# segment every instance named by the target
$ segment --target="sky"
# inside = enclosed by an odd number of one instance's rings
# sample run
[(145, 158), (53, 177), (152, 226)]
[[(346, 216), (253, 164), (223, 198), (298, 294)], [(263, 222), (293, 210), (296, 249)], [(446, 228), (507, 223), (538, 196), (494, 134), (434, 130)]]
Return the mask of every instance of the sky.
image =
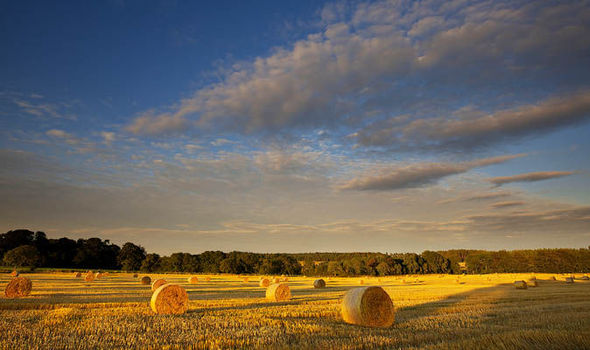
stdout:
[(213, 250), (264, 252), (411, 252), (460, 248), (493, 250), (590, 246), (590, 1), (318, 1), (296, 0), (274, 1), (23, 1), (0, 2), (0, 232), (21, 228), (44, 231), (49, 237), (102, 238), (118, 244), (131, 241), (159, 254)]

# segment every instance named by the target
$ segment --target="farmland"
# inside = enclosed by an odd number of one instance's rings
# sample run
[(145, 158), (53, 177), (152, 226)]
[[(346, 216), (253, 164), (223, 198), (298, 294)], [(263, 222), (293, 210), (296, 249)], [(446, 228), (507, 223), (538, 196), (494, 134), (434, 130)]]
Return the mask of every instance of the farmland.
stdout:
[[(539, 287), (518, 290), (511, 284), (516, 280), (529, 280), (534, 274), (443, 275), (372, 277), (362, 278), (364, 285), (380, 285), (390, 296), (396, 309), (395, 322), (391, 328), (369, 328), (343, 323), (340, 313), (340, 303), (346, 291), (360, 285), (360, 278), (326, 278), (327, 288), (313, 289), (313, 277), (290, 277), (288, 282), (293, 297), (290, 301), (272, 302), (265, 300), (265, 289), (258, 285), (259, 276), (250, 276), (247, 282), (238, 275), (211, 275), (209, 282), (201, 275), (197, 284), (188, 284), (186, 274), (150, 274), (151, 279), (162, 278), (185, 287), (190, 299), (188, 311), (182, 315), (157, 315), (148, 307), (152, 293), (149, 285), (143, 285), (132, 274), (115, 273), (88, 283), (70, 273), (36, 273), (23, 275), (33, 281), (33, 291), (29, 297), (18, 299), (0, 298), (0, 348), (5, 349), (50, 348), (54, 349), (71, 348), (290, 348), (348, 349), (367, 348), (419, 348), (436, 349), (459, 348), (480, 349), (499, 348), (590, 348), (590, 281), (577, 280), (572, 284), (565, 284), (565, 275), (535, 274)], [(2, 291), (11, 277), (5, 274), (1, 276), (0, 286)]]

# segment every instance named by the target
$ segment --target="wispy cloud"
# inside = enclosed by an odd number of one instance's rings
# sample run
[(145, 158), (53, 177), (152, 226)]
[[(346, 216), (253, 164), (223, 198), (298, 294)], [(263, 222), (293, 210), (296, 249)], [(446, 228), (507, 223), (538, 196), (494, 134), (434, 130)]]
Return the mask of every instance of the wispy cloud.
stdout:
[(509, 138), (516, 138), (575, 124), (583, 121), (590, 120), (590, 92), (586, 91), (572, 95), (550, 98), (537, 104), (528, 105), (513, 109), (499, 111), (492, 114), (483, 114), (477, 111), (472, 111), (468, 114), (463, 113), (460, 118), (444, 116), (433, 118), (415, 120), (403, 125), (397, 125), (395, 120), (370, 126), (361, 131), (358, 135), (359, 142), (364, 145), (395, 146), (406, 148), (446, 149), (450, 147), (463, 148), (478, 146), (484, 146), (503, 141)]
[(490, 200), (494, 200), (500, 198), (510, 197), (513, 193), (504, 191), (502, 192), (496, 192), (477, 194), (471, 195), (467, 195), (441, 200), (436, 203), (440, 204), (444, 204), (458, 202), (481, 202)]
[(488, 180), (494, 184), (499, 186), (504, 184), (516, 182), (533, 182), (551, 179), (558, 178), (571, 175), (577, 173), (574, 171), (545, 171), (541, 172), (533, 172), (509, 176), (495, 177)]
[(71, 134), (59, 129), (51, 129), (46, 132), (46, 135), (51, 137), (54, 138), (62, 140), (67, 143), (71, 145), (76, 145), (80, 143), (80, 140)]
[(493, 203), (491, 206), (492, 208), (497, 209), (506, 208), (508, 207), (521, 206), (526, 204), (526, 202), (522, 201), (503, 201), (505, 202), (501, 202)]
[(496, 199), (504, 197), (508, 197), (512, 194), (508, 192), (494, 192), (492, 193), (488, 193), (476, 195), (465, 198), (466, 201), (481, 201), (485, 200)]
[(583, 232), (587, 234), (590, 221), (590, 207), (585, 206), (571, 208), (541, 211), (529, 211), (508, 213), (492, 214), (474, 215), (466, 217), (469, 222), (469, 229), (481, 232), (490, 232), (537, 233), (546, 233), (567, 232), (570, 234)]
[(134, 119), (132, 123), (128, 125), (125, 129), (130, 132), (136, 134), (156, 135), (161, 134), (165, 134), (177, 132), (184, 130), (192, 124), (181, 115), (177, 115), (163, 114), (157, 115), (152, 111), (147, 111)]
[(410, 165), (381, 172), (381, 174), (376, 176), (370, 175), (363, 176), (353, 179), (341, 187), (342, 189), (353, 190), (375, 190), (379, 191), (421, 187), (427, 185), (433, 184), (442, 179), (449, 176), (467, 172), (473, 168), (502, 163), (509, 160), (524, 156), (522, 153), (517, 155), (512, 155), (486, 158), (468, 162), (456, 163), (419, 163)]
[(105, 132), (101, 132), (100, 134), (103, 139), (103, 143), (107, 144), (105, 145), (110, 145), (115, 141), (116, 135), (114, 132), (109, 132), (103, 131)]
[[(12, 101), (26, 113), (40, 117), (47, 117), (72, 120), (77, 120), (77, 116), (67, 110), (70, 106), (66, 104), (60, 103), (36, 103), (20, 99), (16, 99)], [(44, 97), (40, 95), (33, 94), (31, 98), (37, 99), (41, 99)]]

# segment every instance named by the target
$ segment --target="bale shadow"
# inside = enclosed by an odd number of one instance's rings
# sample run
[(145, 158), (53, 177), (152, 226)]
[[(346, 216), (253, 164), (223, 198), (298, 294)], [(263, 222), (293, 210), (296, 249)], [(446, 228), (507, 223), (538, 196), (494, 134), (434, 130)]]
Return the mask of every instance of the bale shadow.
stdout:
[[(396, 308), (396, 324), (403, 324), (417, 319), (430, 317), (434, 315), (440, 314), (442, 309), (454, 307), (458, 304), (477, 297), (488, 296), (496, 292), (502, 291), (512, 287), (513, 284), (505, 283), (489, 287), (479, 288), (468, 291), (450, 295), (442, 299), (434, 301), (398, 308)], [(395, 300), (393, 300), (394, 305), (395, 307)]]
[(304, 302), (301, 300), (289, 300), (291, 301), (277, 302), (267, 302), (255, 303), (243, 305), (236, 306), (218, 307), (206, 307), (195, 309), (191, 309), (187, 310), (187, 313), (202, 313), (208, 311), (219, 311), (242, 310), (251, 310), (262, 309), (270, 307), (282, 306), (295, 305), (300, 305)]

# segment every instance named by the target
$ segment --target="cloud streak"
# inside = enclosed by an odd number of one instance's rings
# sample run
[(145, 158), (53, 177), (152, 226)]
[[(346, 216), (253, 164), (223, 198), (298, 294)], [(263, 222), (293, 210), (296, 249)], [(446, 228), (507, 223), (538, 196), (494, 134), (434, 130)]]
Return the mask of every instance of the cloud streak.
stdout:
[(590, 90), (563, 97), (553, 97), (539, 103), (483, 115), (479, 111), (474, 111), (459, 118), (440, 117), (415, 120), (403, 125), (396, 125), (396, 120), (390, 120), (391, 126), (383, 128), (383, 123), (376, 124), (361, 131), (358, 136), (359, 142), (364, 145), (377, 146), (395, 146), (409, 148), (463, 148), (488, 145), (504, 141), (508, 138), (517, 138), (576, 124), (590, 119)]
[(433, 184), (446, 177), (466, 172), (474, 168), (479, 167), (502, 163), (509, 160), (524, 156), (522, 153), (515, 155), (511, 155), (487, 158), (461, 163), (418, 163), (395, 169), (384, 171), (379, 175), (374, 176), (368, 175), (363, 176), (353, 179), (341, 186), (341, 189), (348, 190), (366, 190), (383, 191), (422, 187)]
[(546, 171), (542, 172), (533, 172), (509, 176), (496, 177), (489, 179), (490, 182), (498, 186), (500, 186), (508, 183), (521, 182), (533, 182), (569, 176), (576, 173), (573, 171)]
[(521, 206), (526, 204), (526, 202), (522, 201), (506, 201), (504, 202), (498, 202), (491, 205), (492, 208), (497, 209), (506, 208), (508, 207)]

